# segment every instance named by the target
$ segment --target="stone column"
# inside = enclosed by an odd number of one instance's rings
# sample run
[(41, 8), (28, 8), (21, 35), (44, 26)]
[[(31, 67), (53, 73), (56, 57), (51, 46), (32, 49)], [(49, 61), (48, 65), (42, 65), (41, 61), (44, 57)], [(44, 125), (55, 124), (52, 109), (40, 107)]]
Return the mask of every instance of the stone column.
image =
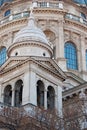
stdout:
[(47, 87), (45, 85), (44, 96), (44, 108), (47, 109)]
[(12, 101), (11, 105), (14, 106), (15, 105), (14, 101), (15, 103), (15, 89), (13, 87), (12, 92)]
[(56, 95), (55, 99), (56, 97), (55, 106), (59, 113), (61, 117), (62, 115), (62, 88), (63, 87), (59, 86), (58, 85)]
[(12, 91), (12, 98), (11, 105), (14, 106), (15, 104), (14, 105), (15, 99), (15, 83), (13, 82), (11, 83)]

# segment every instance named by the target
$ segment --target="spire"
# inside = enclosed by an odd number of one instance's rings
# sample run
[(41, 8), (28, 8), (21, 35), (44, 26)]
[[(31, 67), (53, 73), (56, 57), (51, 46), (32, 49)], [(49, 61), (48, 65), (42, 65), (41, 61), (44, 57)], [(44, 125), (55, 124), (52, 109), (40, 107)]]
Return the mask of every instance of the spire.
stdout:
[(33, 6), (31, 6), (30, 9), (30, 15), (28, 21), (28, 27), (31, 27), (29, 28), (35, 27), (34, 21), (33, 10)]

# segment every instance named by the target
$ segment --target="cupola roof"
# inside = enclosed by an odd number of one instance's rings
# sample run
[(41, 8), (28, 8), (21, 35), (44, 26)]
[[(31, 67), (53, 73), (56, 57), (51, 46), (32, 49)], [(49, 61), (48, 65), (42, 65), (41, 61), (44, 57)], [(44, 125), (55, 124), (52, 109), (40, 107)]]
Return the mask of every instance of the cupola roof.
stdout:
[(32, 41), (37, 41), (41, 42), (45, 44), (49, 44), (49, 43), (45, 35), (41, 29), (37, 27), (36, 27), (33, 15), (32, 11), (31, 11), (28, 23), (28, 25), (19, 31), (14, 39), (13, 43), (22, 42), (29, 40), (27, 41), (31, 40)]

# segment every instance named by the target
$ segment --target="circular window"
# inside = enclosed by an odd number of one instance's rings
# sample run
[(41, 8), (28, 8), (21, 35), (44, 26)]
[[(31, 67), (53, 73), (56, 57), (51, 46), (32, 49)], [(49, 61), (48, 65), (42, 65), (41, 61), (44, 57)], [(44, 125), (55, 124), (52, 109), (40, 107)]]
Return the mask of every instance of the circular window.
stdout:
[(44, 58), (46, 55), (44, 52), (43, 54)]
[(15, 55), (16, 57), (18, 54), (18, 52), (16, 52)]

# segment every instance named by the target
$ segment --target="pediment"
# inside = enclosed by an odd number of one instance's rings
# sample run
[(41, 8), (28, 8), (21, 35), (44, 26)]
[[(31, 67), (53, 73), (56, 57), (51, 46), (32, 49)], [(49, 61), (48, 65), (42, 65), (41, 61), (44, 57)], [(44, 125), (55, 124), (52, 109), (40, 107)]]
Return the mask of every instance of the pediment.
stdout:
[(57, 64), (55, 60), (48, 58), (44, 59), (46, 58), (39, 59), (41, 58), (35, 59), (37, 58), (33, 58), (39, 62), (37, 63), (39, 63), (43, 66), (44, 66), (51, 71), (54, 71), (52, 72), (56, 73), (65, 78), (68, 77), (66, 75)]
[(63, 79), (65, 79), (67, 76), (65, 74), (60, 68), (55, 61), (49, 58), (45, 58), (47, 59), (43, 58), (39, 59), (35, 57), (24, 57), (26, 58), (20, 57), (22, 58), (18, 57), (12, 57), (10, 58), (6, 61), (4, 65), (1, 66), (0, 71), (1, 73), (6, 72), (10, 70), (10, 72), (13, 68), (14, 70), (16, 66), (17, 67), (25, 63), (26, 62), (32, 62), (32, 65), (34, 63), (35, 64), (39, 64), (37, 65), (41, 67), (44, 68), (44, 70), (48, 71), (58, 76)]
[(14, 58), (10, 58), (1, 66), (0, 70), (1, 72), (9, 69), (16, 66), (22, 62), (23, 61), (25, 61), (23, 60), (25, 59), (21, 60), (17, 58), (18, 59)]

